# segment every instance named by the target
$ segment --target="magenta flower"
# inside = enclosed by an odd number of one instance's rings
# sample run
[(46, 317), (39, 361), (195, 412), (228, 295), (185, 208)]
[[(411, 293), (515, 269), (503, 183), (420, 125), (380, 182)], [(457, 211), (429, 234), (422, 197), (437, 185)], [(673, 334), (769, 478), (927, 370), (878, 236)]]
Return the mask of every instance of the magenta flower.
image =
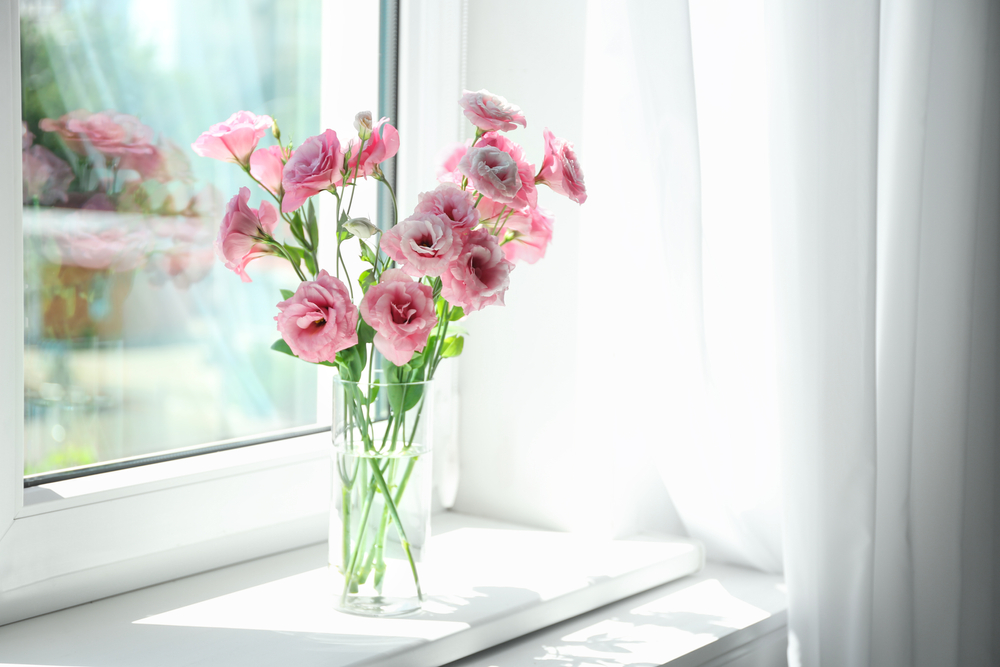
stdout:
[(195, 153), (201, 156), (228, 162), (233, 162), (246, 166), (250, 157), (260, 140), (273, 125), (273, 119), (266, 115), (259, 116), (247, 111), (238, 111), (224, 122), (213, 125), (196, 140), (191, 146)]
[(310, 197), (342, 183), (345, 153), (334, 130), (327, 130), (321, 134), (306, 139), (288, 160), (284, 168), (282, 182), (285, 191), (281, 207), (283, 212), (288, 213), (295, 211)]
[(423, 350), (430, 334), (437, 322), (431, 286), (414, 281), (400, 269), (390, 269), (383, 272), (379, 283), (370, 287), (361, 302), (360, 311), (362, 318), (375, 329), (374, 346), (393, 364), (400, 366), (409, 362), (415, 352)]
[(518, 170), (518, 165), (509, 154), (493, 146), (471, 147), (458, 164), (458, 170), (467, 177), (474, 188), (485, 196), (503, 204), (511, 205), (522, 185)]
[(482, 227), (473, 231), (466, 237), (464, 245), (459, 255), (441, 275), (442, 283), (441, 295), (451, 304), (460, 306), (468, 313), (496, 303), (503, 305), (504, 295), (509, 285), (509, 275), (514, 265), (505, 258), (503, 251), (488, 230)]
[(370, 130), (370, 137), (364, 141), (362, 149), (360, 137), (352, 139), (349, 145), (351, 156), (348, 161), (346, 171), (348, 182), (354, 181), (356, 169), (358, 177), (367, 177), (373, 173), (377, 165), (395, 156), (399, 148), (399, 137), (397, 129), (388, 123), (388, 118), (384, 117), (377, 122)]
[(442, 216), (448, 220), (454, 230), (469, 231), (480, 222), (480, 216), (470, 192), (462, 190), (454, 184), (442, 184), (435, 189), (418, 195), (418, 203), (413, 212)]
[(500, 133), (492, 132), (483, 135), (475, 147), (492, 146), (508, 154), (516, 162), (518, 175), (521, 185), (510, 206), (524, 212), (537, 205), (537, 192), (534, 182), (535, 167), (527, 161), (523, 148)]
[(464, 91), (459, 103), (464, 111), (464, 115), (478, 128), (485, 131), (510, 131), (516, 129), (516, 124), (526, 128), (526, 120), (518, 107), (509, 103), (503, 97), (489, 93), (486, 89), (476, 92)]
[(458, 230), (453, 231), (451, 221), (443, 216), (430, 213), (416, 213), (383, 234), (380, 247), (390, 257), (400, 263), (402, 270), (413, 277), (440, 276), (450, 261), (457, 256), (463, 245), (458, 235)]
[(215, 243), (215, 250), (218, 257), (224, 262), (225, 266), (238, 274), (243, 282), (252, 282), (245, 270), (246, 265), (254, 259), (274, 253), (270, 246), (263, 242), (263, 237), (273, 235), (278, 221), (278, 214), (275, 208), (266, 201), (262, 202), (260, 208), (256, 210), (249, 208), (250, 189), (241, 186), (238, 194), (230, 200)]
[(313, 363), (334, 361), (337, 352), (356, 345), (358, 341), (356, 329), (357, 325), (358, 311), (352, 304), (347, 286), (339, 279), (321, 270), (313, 281), (302, 282), (292, 297), (277, 304), (280, 312), (275, 318), (279, 332), (294, 354), (302, 359)]
[(520, 212), (515, 212), (506, 222), (502, 236), (506, 236), (509, 232), (513, 232), (511, 241), (504, 243), (501, 247), (507, 260), (516, 264), (522, 262), (533, 264), (544, 257), (547, 247), (552, 238), (554, 218), (551, 213), (539, 206), (533, 209), (526, 215)]
[(266, 189), (277, 197), (281, 198), (283, 192), (282, 187), (282, 181), (284, 166), (284, 152), (281, 146), (271, 146), (254, 152), (250, 158), (250, 173)]
[(580, 204), (585, 203), (587, 196), (583, 171), (578, 161), (572, 144), (562, 139), (557, 138), (545, 127), (543, 134), (545, 141), (545, 154), (539, 174), (535, 179), (535, 183), (544, 183), (557, 193), (563, 195)]

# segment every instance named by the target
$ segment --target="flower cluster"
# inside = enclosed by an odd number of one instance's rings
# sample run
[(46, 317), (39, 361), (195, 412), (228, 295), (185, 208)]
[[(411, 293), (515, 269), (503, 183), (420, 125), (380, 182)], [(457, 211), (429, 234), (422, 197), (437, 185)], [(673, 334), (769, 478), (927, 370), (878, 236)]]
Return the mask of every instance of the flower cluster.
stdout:
[[(282, 338), (273, 347), (310, 362), (337, 365), (343, 378), (356, 380), (370, 355), (365, 348), (370, 344), (409, 379), (430, 379), (441, 359), (461, 353), (463, 328), (449, 324), (490, 305), (503, 305), (516, 262), (534, 263), (543, 257), (553, 235), (553, 216), (538, 205), (538, 185), (544, 185), (578, 203), (586, 201), (584, 177), (572, 145), (545, 130), (545, 156), (539, 169), (530, 163), (523, 148), (504, 134), (527, 125), (521, 110), (501, 97), (483, 90), (465, 93), (458, 102), (475, 128), (475, 138), (449, 151), (438, 174), (439, 187), (420, 195), (411, 215), (382, 232), (365, 217), (351, 217), (352, 193), (362, 179), (372, 178), (391, 190), (380, 165), (395, 156), (400, 146), (399, 134), (385, 117), (374, 122), (370, 112), (359, 112), (354, 121), (355, 134), (344, 142), (332, 128), (295, 144), (281, 145), (281, 132), (272, 117), (241, 111), (203, 133), (191, 146), (200, 155), (236, 164), (276, 202), (277, 208), (264, 200), (256, 210), (249, 206), (250, 191), (243, 187), (230, 203), (214, 246), (220, 259), (246, 282), (248, 262), (267, 254), (287, 259), (301, 280), (296, 291), (285, 291), (275, 319)], [(311, 199), (325, 191), (336, 201), (337, 264), (332, 275), (319, 267), (317, 252), (320, 229)], [(347, 274), (341, 245), (353, 238), (359, 244), (362, 260), (370, 266), (357, 279), (361, 302), (354, 306), (354, 283)], [(275, 238), (281, 217), (293, 239)], [(279, 144), (257, 148), (269, 131)]]

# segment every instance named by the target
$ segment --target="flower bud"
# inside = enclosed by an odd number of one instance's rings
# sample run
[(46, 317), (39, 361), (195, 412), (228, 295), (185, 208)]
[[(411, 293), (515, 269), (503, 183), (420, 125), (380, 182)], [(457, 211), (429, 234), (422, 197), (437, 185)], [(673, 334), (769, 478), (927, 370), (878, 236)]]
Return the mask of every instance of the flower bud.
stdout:
[(363, 141), (367, 141), (371, 137), (372, 129), (372, 113), (369, 111), (361, 111), (355, 116), (354, 127), (358, 132), (360, 137)]
[(281, 134), (279, 126), (277, 120), (272, 118), (272, 133), (275, 139), (280, 143), (281, 138)]
[(344, 223), (344, 229), (358, 238), (364, 240), (369, 238), (379, 231), (377, 227), (368, 220), (370, 219), (363, 217), (353, 218)]

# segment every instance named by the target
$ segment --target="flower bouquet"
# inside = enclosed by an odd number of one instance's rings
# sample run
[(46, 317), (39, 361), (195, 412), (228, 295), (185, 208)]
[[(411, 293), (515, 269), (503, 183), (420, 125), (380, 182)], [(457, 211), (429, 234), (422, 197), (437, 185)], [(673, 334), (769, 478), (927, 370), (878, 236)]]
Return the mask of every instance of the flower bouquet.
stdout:
[[(330, 548), (331, 564), (344, 578), (339, 608), (366, 615), (396, 615), (419, 609), (423, 597), (416, 565), (429, 531), (432, 379), (442, 360), (462, 354), (465, 332), (460, 319), (490, 305), (503, 305), (514, 263), (538, 261), (552, 237), (552, 215), (538, 206), (536, 186), (543, 184), (581, 204), (587, 199), (583, 176), (572, 146), (545, 129), (545, 156), (537, 173), (521, 148), (504, 134), (527, 124), (519, 109), (487, 91), (465, 92), (459, 102), (475, 129), (474, 139), (453, 148), (438, 173), (439, 187), (419, 195), (413, 214), (399, 222), (395, 194), (379, 165), (397, 155), (400, 135), (385, 117), (373, 123), (370, 112), (358, 113), (353, 124), (357, 133), (344, 144), (333, 129), (307, 139), (295, 149), (292, 142), (283, 145), (280, 129), (272, 118), (241, 111), (202, 134), (191, 146), (198, 155), (235, 163), (275, 200), (250, 208), (251, 191), (244, 186), (230, 201), (215, 244), (217, 256), (244, 281), (251, 281), (245, 269), (253, 259), (270, 255), (288, 260), (301, 282), (295, 290), (283, 290), (275, 319), (280, 337), (271, 348), (307, 362), (336, 367), (333, 434), (335, 466)], [(352, 211), (355, 188), (368, 177), (387, 188), (393, 201), (393, 225), (384, 231)], [(329, 192), (336, 209), (336, 255), (332, 274), (320, 266), (318, 251), (321, 231), (312, 197)], [(357, 246), (363, 270), (352, 280), (344, 257), (349, 244)], [(265, 149), (257, 146), (269, 130), (278, 143)], [(276, 238), (280, 225), (288, 237)]]

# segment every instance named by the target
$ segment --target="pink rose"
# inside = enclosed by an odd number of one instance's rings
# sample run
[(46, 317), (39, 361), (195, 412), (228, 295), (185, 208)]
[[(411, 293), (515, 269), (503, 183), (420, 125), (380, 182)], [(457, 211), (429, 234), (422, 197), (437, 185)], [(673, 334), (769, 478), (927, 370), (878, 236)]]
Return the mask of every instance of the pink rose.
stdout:
[(23, 203), (31, 204), (36, 196), (40, 204), (45, 205), (67, 201), (67, 190), (74, 177), (70, 166), (42, 145), (35, 144), (22, 152), (22, 179)]
[(367, 177), (373, 173), (377, 165), (395, 156), (399, 148), (399, 139), (398, 130), (388, 123), (388, 118), (384, 117), (371, 127), (369, 138), (364, 141), (363, 148), (359, 149), (361, 142), (360, 138), (352, 139), (349, 145), (351, 156), (347, 164), (347, 177), (349, 183), (356, 177)]
[(486, 196), (503, 204), (512, 204), (522, 184), (518, 171), (518, 165), (509, 154), (493, 146), (476, 147), (470, 148), (458, 164), (458, 170), (467, 177), (475, 189)]
[(501, 246), (507, 260), (513, 263), (525, 262), (532, 264), (544, 257), (547, 246), (551, 242), (554, 218), (551, 213), (539, 207), (531, 210), (527, 215), (516, 211), (507, 221), (502, 236), (511, 236), (512, 238)]
[(484, 228), (479, 228), (469, 234), (460, 253), (442, 275), (442, 295), (450, 304), (460, 306), (467, 312), (473, 312), (495, 303), (503, 304), (504, 294), (509, 285), (509, 275), (514, 266), (505, 257), (501, 248), (491, 234)]
[(544, 183), (557, 193), (563, 195), (580, 204), (584, 203), (587, 197), (583, 172), (571, 143), (555, 137), (546, 127), (543, 133), (545, 140), (545, 154), (539, 174), (535, 179), (535, 183)]
[(492, 94), (485, 90), (481, 90), (477, 92), (464, 91), (458, 104), (464, 109), (464, 114), (476, 127), (486, 131), (510, 131), (516, 129), (516, 124), (526, 128), (526, 120), (517, 106), (509, 104), (503, 97)]
[(327, 129), (324, 133), (306, 139), (288, 160), (284, 168), (282, 182), (285, 194), (282, 200), (282, 212), (289, 213), (295, 211), (310, 197), (342, 183), (342, 173), (345, 153), (341, 146), (335, 131)]
[(283, 192), (282, 187), (282, 181), (284, 166), (284, 152), (281, 146), (271, 146), (264, 149), (255, 151), (250, 158), (250, 173), (266, 189), (277, 197), (281, 198)]
[(409, 362), (415, 352), (423, 350), (430, 334), (437, 322), (431, 286), (414, 281), (401, 270), (390, 269), (383, 272), (379, 283), (370, 287), (361, 302), (360, 311), (362, 318), (375, 329), (374, 346), (393, 364), (400, 366)]
[(264, 200), (258, 210), (249, 208), (250, 189), (241, 186), (238, 194), (230, 200), (215, 243), (215, 250), (218, 257), (224, 262), (225, 266), (238, 274), (243, 282), (252, 282), (245, 270), (246, 265), (254, 259), (273, 253), (271, 247), (259, 241), (262, 237), (273, 235), (278, 221), (278, 213), (272, 205)]
[(234, 162), (246, 166), (251, 154), (265, 134), (273, 125), (273, 119), (266, 115), (259, 116), (247, 111), (237, 111), (225, 122), (212, 125), (207, 131), (202, 133), (191, 146), (194, 152), (201, 156), (228, 162)]
[(503, 135), (495, 132), (491, 132), (483, 135), (475, 147), (492, 146), (510, 155), (516, 164), (521, 186), (517, 192), (510, 206), (521, 211), (526, 211), (537, 206), (537, 192), (534, 182), (535, 167), (527, 161), (523, 148)]
[(452, 184), (444, 184), (431, 191), (419, 194), (414, 213), (424, 213), (441, 216), (449, 221), (453, 229), (465, 231), (470, 230), (480, 222), (480, 216), (470, 192), (464, 191)]
[(383, 234), (381, 244), (382, 250), (390, 257), (401, 264), (401, 269), (410, 275), (416, 277), (441, 275), (447, 264), (457, 256), (462, 246), (461, 241), (453, 230), (449, 220), (443, 216), (430, 213), (416, 213)]
[(275, 318), (279, 332), (294, 354), (302, 359), (313, 363), (334, 361), (337, 352), (356, 345), (358, 341), (356, 330), (358, 311), (352, 304), (347, 286), (339, 279), (321, 270), (313, 281), (302, 282), (292, 297), (276, 305), (281, 311)]

